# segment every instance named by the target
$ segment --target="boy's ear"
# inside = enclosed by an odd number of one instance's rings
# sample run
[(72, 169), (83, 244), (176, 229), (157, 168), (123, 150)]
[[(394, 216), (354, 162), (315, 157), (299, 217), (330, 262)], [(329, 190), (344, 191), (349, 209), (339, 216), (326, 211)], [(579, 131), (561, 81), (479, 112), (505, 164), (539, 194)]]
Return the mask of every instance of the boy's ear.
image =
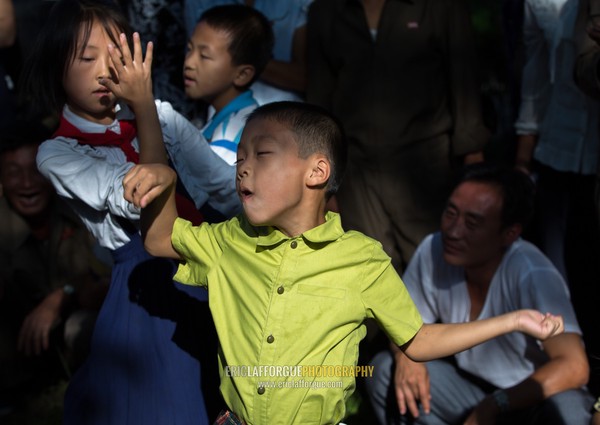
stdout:
[(331, 165), (329, 161), (326, 156), (322, 155), (316, 155), (313, 160), (311, 169), (308, 178), (307, 185), (310, 187), (325, 187), (329, 180), (331, 173)]
[(246, 64), (244, 65), (239, 65), (237, 68), (237, 72), (233, 82), (236, 87), (244, 87), (248, 85), (252, 81), (254, 77), (256, 72), (254, 66)]

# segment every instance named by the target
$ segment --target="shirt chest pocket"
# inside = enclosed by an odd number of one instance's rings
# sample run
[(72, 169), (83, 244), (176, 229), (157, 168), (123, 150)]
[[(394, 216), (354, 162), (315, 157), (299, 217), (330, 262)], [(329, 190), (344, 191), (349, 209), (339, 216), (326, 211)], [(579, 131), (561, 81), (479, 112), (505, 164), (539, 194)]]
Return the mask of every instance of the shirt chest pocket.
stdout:
[[(298, 284), (298, 294), (312, 296), (316, 298), (323, 298), (344, 299), (346, 294), (346, 290), (341, 288), (330, 287), (324, 286), (320, 286), (308, 284)], [(322, 300), (325, 302), (327, 300)]]
[(345, 289), (326, 286), (322, 286), (307, 284), (298, 284), (296, 291), (290, 298), (287, 303), (288, 313), (288, 318), (294, 323), (304, 328), (309, 323), (314, 323), (318, 322), (323, 324), (331, 320), (332, 312), (337, 312), (339, 308), (347, 303), (346, 291)]

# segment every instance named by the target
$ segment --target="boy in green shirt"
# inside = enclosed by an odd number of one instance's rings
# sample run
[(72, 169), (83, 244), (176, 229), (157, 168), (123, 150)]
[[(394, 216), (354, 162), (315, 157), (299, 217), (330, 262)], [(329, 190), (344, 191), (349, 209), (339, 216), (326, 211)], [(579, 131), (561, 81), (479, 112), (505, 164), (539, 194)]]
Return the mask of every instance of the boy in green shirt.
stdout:
[(156, 139), (141, 140), (141, 158), (154, 164), (139, 164), (124, 178), (125, 198), (142, 209), (142, 228), (146, 249), (153, 255), (178, 259), (181, 263), (175, 279), (184, 283), (203, 285), (209, 289), (209, 302), (220, 341), (221, 392), (229, 408), (247, 424), (337, 424), (345, 417), (345, 401), (354, 390), (356, 376), (364, 372), (357, 365), (359, 342), (366, 334), (364, 320), (374, 318), (392, 340), (413, 360), (424, 361), (450, 355), (505, 333), (519, 330), (542, 340), (563, 331), (562, 318), (530, 310), (521, 310), (491, 319), (459, 324), (424, 324), (405, 288), (379, 243), (357, 232), (343, 232), (338, 214), (326, 212), (326, 202), (339, 186), (345, 163), (344, 141), (340, 126), (327, 112), (309, 104), (282, 102), (263, 105), (249, 116), (237, 152), (237, 188), (245, 213), (221, 224), (194, 226), (178, 217), (174, 201), (175, 173), (163, 164), (165, 155)]

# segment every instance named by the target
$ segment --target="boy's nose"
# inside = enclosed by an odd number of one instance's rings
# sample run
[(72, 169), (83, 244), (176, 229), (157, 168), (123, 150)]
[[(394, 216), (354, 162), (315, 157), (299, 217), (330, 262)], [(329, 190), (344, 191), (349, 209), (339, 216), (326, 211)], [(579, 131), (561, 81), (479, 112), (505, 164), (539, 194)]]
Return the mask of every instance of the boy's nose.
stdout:
[(244, 177), (248, 175), (248, 173), (247, 171), (240, 168), (238, 168), (237, 172), (237, 176), (238, 180), (240, 180)]
[(249, 168), (246, 163), (246, 160), (242, 163), (237, 165), (236, 172), (236, 173), (238, 180), (240, 180), (244, 177), (247, 177), (249, 174)]

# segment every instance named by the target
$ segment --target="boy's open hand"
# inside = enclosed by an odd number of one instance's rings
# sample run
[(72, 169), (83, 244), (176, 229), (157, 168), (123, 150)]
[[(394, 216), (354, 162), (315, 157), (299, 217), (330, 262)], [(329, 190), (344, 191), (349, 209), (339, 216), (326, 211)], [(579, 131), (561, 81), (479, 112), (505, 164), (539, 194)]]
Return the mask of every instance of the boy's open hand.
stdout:
[(538, 311), (532, 310), (521, 310), (516, 313), (517, 329), (522, 332), (526, 333), (540, 340), (544, 340), (546, 339), (564, 332), (564, 324), (562, 316), (558, 316), (548, 313), (544, 314)]
[(170, 167), (160, 164), (145, 164), (134, 166), (125, 176), (123, 180), (124, 194), (124, 198), (139, 208), (144, 208), (155, 199), (168, 189), (175, 186), (176, 178), (176, 174)]
[(140, 37), (138, 33), (134, 33), (133, 37), (134, 53), (132, 58), (130, 49), (125, 34), (120, 34), (120, 50), (111, 44), (109, 44), (108, 48), (112, 63), (112, 79), (104, 79), (99, 82), (106, 87), (118, 98), (122, 99), (126, 102), (134, 109), (138, 105), (154, 101), (152, 89), (151, 70), (153, 55), (153, 46), (152, 42), (147, 43), (146, 57), (143, 59)]

